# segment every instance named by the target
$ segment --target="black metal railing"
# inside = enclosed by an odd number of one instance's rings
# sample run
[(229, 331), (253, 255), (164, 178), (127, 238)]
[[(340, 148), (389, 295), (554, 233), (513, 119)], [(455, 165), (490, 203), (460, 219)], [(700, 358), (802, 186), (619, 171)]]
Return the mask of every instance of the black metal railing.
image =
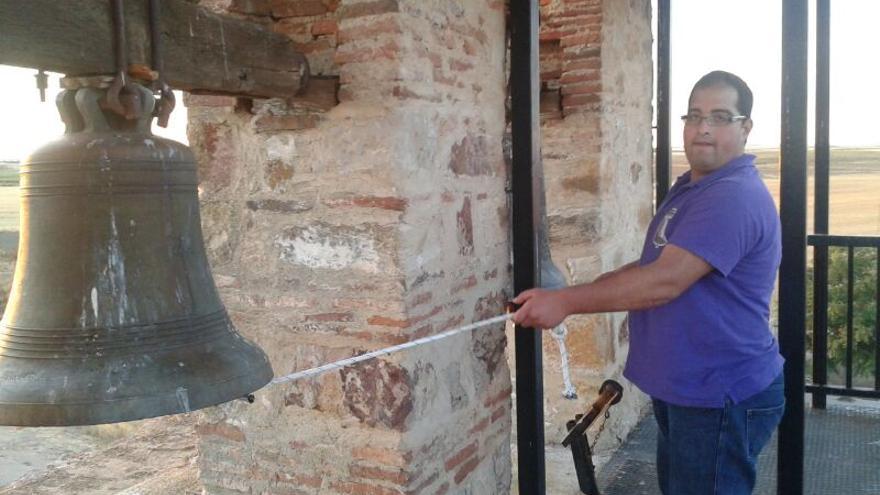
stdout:
[[(824, 408), (827, 395), (849, 396), (880, 399), (880, 237), (865, 236), (811, 235), (807, 239), (808, 245), (813, 246), (813, 350), (812, 383), (806, 385), (805, 390), (813, 394), (813, 408)], [(858, 281), (855, 268), (857, 250), (873, 250), (876, 255), (873, 278), (873, 295), (874, 317), (873, 340), (873, 371), (874, 379), (873, 388), (857, 387), (853, 385), (854, 363), (854, 351), (856, 342), (854, 316), (855, 312), (855, 288)], [(828, 321), (829, 295), (829, 248), (846, 248), (845, 351), (843, 363), (845, 377), (843, 386), (828, 384), (829, 344), (829, 325)]]

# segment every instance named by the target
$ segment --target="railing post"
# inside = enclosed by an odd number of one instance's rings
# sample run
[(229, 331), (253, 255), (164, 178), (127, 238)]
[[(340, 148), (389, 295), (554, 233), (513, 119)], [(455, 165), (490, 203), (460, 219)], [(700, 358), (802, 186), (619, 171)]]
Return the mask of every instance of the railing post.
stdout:
[[(814, 234), (829, 234), (829, 180), (830, 158), (829, 123), (830, 111), (830, 9), (829, 0), (817, 0), (816, 22), (816, 93), (815, 112), (816, 116), (815, 137), (815, 159)], [(827, 334), (828, 330), (827, 313), (828, 291), (828, 247), (823, 245), (813, 247), (813, 348), (812, 383), (820, 385), (827, 385)], [(826, 408), (826, 393), (812, 392), (812, 408), (822, 409)]]

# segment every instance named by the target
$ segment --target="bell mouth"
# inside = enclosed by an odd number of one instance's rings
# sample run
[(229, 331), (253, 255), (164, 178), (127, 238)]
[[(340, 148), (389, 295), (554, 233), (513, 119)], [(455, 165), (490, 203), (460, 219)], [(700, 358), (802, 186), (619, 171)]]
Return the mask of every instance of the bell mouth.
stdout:
[(99, 351), (88, 357), (72, 356), (48, 358), (18, 357), (0, 354), (0, 425), (17, 426), (68, 426), (101, 424), (136, 420), (171, 414), (185, 413), (244, 397), (269, 383), (273, 373), (266, 355), (257, 347), (239, 335), (226, 320), (223, 324), (219, 338), (160, 350), (102, 355)]

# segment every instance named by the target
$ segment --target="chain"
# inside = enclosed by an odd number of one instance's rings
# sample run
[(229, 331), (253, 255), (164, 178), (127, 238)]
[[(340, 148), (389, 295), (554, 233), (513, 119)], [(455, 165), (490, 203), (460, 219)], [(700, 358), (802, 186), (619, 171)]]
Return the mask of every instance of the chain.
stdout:
[(595, 455), (595, 447), (598, 442), (599, 438), (604, 431), (610, 417), (610, 411), (606, 410), (604, 414), (604, 418), (591, 444), (590, 443), (590, 448), (591, 452)]

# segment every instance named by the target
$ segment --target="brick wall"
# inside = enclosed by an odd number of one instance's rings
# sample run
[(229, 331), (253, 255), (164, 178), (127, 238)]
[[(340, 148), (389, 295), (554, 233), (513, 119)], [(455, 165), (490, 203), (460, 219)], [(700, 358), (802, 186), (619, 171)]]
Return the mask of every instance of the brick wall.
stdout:
[[(203, 228), (217, 283), (237, 328), (268, 351), (276, 376), (433, 333), (500, 313), (509, 286), (507, 209), (503, 155), (505, 30), (503, 3), (408, 0), (226, 0), (213, 6), (262, 22), (291, 37), (308, 56), (314, 78), (307, 93), (288, 100), (251, 101), (224, 97), (188, 97), (191, 142), (200, 163)], [(367, 494), (506, 493), (510, 482), (510, 382), (502, 328), (483, 330), (313, 379), (260, 390), (252, 406), (240, 401), (207, 410), (199, 424), (201, 481), (208, 493)]]

